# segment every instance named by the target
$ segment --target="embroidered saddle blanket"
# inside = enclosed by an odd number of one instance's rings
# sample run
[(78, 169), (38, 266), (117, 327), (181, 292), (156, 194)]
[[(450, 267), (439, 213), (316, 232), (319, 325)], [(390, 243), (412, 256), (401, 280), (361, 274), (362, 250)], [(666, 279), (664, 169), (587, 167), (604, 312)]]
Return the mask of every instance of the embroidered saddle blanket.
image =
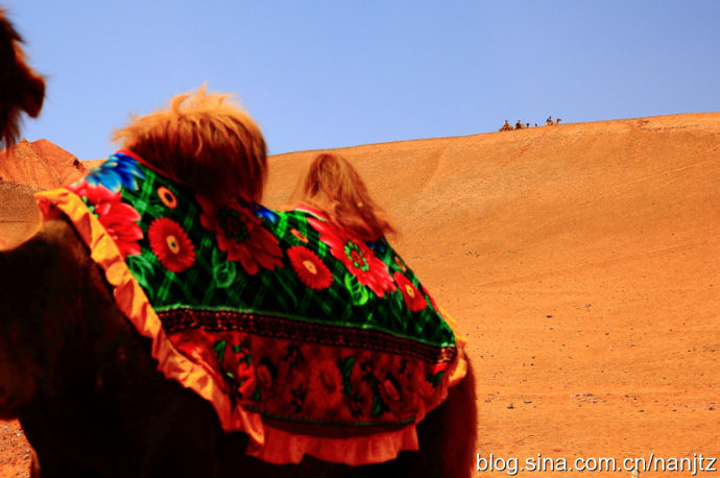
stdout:
[(225, 431), (243, 431), (251, 437), (247, 453), (272, 463), (299, 463), (306, 453), (323, 460), (355, 465), (381, 462), (395, 458), (399, 451), (418, 448), (415, 425), (446, 398), (449, 387), (464, 377), (463, 340), (453, 333), (451, 319), (443, 314), (412, 271), (384, 238), (367, 244), (326, 220), (322, 213), (308, 209), (275, 211), (237, 199), (219, 207), (154, 169), (130, 152), (119, 150), (81, 180), (63, 189), (37, 194), (42, 210), (54, 205), (68, 217), (90, 249), (92, 257), (104, 272), (120, 309), (141, 334), (153, 340), (153, 356), (159, 360), (159, 369), (213, 404)]

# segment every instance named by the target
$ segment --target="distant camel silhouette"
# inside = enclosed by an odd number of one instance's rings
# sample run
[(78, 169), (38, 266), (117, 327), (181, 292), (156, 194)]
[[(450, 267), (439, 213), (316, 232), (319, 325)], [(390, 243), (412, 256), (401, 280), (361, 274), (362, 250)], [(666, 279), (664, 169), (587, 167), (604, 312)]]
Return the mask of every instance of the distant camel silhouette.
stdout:
[(516, 124), (514, 129), (518, 130), (519, 129), (524, 129), (527, 127), (520, 121), (522, 120), (518, 120)]
[(505, 131), (509, 131), (513, 129), (511, 125), (509, 124), (507, 120), (506, 119), (504, 123), (502, 126), (499, 130), (501, 132)]
[(546, 121), (546, 125), (549, 126), (555, 126), (559, 124), (562, 119), (559, 118), (554, 121), (552, 120), (552, 116), (549, 116), (547, 120)]

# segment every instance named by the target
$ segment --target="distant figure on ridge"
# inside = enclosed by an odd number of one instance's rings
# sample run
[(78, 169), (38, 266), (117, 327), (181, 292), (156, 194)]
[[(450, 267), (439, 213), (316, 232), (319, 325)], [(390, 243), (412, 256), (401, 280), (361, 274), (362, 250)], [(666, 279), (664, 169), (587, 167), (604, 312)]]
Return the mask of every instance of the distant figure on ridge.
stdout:
[(502, 126), (499, 130), (501, 132), (505, 131), (509, 131), (513, 129), (512, 127), (506, 119), (504, 123)]
[(552, 120), (552, 116), (549, 116), (547, 120), (546, 121), (546, 126), (554, 126), (558, 125), (560, 121), (562, 121), (563, 120), (559, 118), (554, 121)]

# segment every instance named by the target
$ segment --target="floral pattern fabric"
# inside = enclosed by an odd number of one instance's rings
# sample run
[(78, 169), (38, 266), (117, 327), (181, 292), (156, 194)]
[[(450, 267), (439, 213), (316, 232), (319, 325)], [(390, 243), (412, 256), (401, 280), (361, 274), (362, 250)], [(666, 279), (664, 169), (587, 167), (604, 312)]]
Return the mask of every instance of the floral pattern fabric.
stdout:
[(403, 260), (384, 239), (368, 244), (326, 220), (322, 214), (311, 210), (275, 211), (237, 199), (220, 207), (143, 164), (141, 158), (121, 150), (68, 189), (78, 195), (116, 243), (135, 279), (162, 322), (163, 331), (178, 351), (207, 370), (236, 408), (255, 413), (278, 430), (317, 430), (318, 435), (361, 436), (413, 424), (445, 399), (448, 385), (446, 372), (459, 359), (455, 336), (429, 294)]

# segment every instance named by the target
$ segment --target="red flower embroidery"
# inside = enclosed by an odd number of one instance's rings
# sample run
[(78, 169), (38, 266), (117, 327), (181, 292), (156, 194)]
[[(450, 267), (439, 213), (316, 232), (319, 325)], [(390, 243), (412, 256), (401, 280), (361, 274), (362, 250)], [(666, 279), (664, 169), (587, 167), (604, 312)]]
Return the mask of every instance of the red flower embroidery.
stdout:
[(89, 209), (95, 214), (117, 246), (123, 256), (141, 254), (141, 249), (137, 241), (143, 238), (142, 231), (137, 223), (141, 219), (141, 215), (131, 205), (121, 202), (120, 192), (113, 193), (103, 185), (91, 185), (85, 181), (76, 185), (68, 186), (69, 189), (79, 196), (86, 198)]
[(359, 283), (368, 287), (379, 297), (383, 297), (386, 292), (395, 291), (395, 285), (389, 273), (387, 265), (379, 259), (365, 243), (351, 234), (336, 226), (327, 222), (323, 222), (313, 218), (308, 218), (308, 222), (320, 233), (320, 240), (329, 246), (333, 257), (343, 262), (348, 270), (358, 279)]
[(321, 259), (311, 250), (299, 245), (288, 248), (287, 253), (293, 268), (300, 279), (306, 286), (314, 290), (319, 290), (328, 288), (332, 283), (333, 279), (332, 275)]
[(277, 238), (269, 231), (262, 226), (261, 219), (254, 214), (250, 208), (244, 207), (235, 201), (226, 204), (219, 208), (204, 198), (198, 196), (197, 199), (203, 210), (201, 217), (201, 224), (207, 229), (215, 233), (218, 247), (228, 253), (228, 260), (239, 261), (248, 274), (253, 275), (259, 272), (260, 267), (272, 270), (276, 267), (282, 266), (282, 250), (279, 246)]
[(343, 379), (334, 360), (323, 360), (318, 358), (313, 360), (312, 366), (305, 372), (309, 375), (308, 386), (308, 393), (305, 404), (309, 415), (323, 418), (332, 421), (339, 421), (352, 420), (342, 392), (343, 388)]
[(195, 253), (193, 244), (181, 226), (176, 222), (168, 218), (158, 218), (149, 226), (148, 233), (148, 237), (152, 251), (157, 256), (164, 267), (173, 272), (179, 273), (190, 267), (195, 261)]
[(268, 365), (261, 363), (256, 370), (256, 379), (259, 384), (261, 388), (268, 389), (271, 387), (274, 379), (274, 375)]
[(415, 286), (403, 274), (396, 272), (393, 276), (401, 291), (406, 304), (411, 311), (416, 312), (422, 310), (427, 306), (427, 302), (425, 298)]

